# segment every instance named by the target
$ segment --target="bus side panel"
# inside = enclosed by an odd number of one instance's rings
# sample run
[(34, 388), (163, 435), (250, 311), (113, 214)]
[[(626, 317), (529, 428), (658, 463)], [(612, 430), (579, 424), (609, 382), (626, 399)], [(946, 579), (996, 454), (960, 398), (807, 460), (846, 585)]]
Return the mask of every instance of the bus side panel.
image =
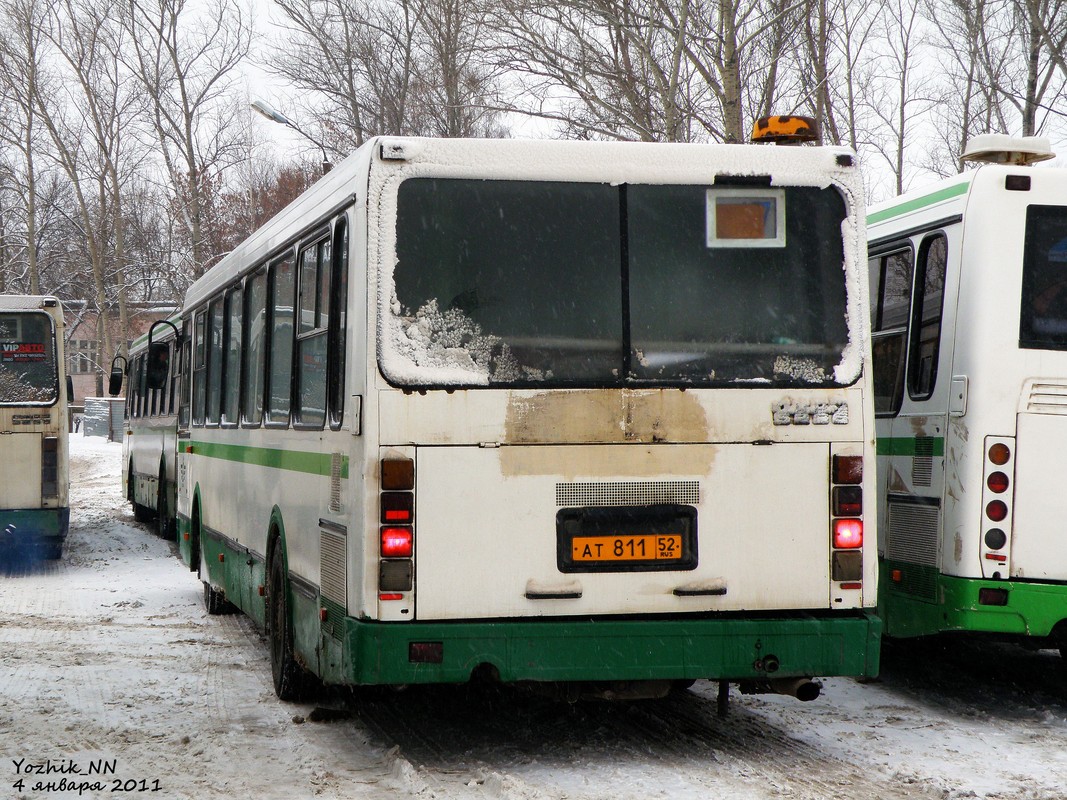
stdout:
[[(15, 433), (4, 436), (3, 441), (4, 456), (0, 460), (0, 508), (15, 509), (29, 509), (40, 508), (42, 504), (41, 486), (42, 436), (38, 433)], [(39, 476), (35, 481), (32, 476)]]
[(1067, 581), (1067, 549), (1064, 545), (1067, 514), (1067, 493), (1063, 489), (1062, 459), (1067, 450), (1067, 419), (1057, 414), (1023, 414), (1018, 416), (1014, 497), (1014, 522), (1011, 534), (1011, 578), (1050, 581)]

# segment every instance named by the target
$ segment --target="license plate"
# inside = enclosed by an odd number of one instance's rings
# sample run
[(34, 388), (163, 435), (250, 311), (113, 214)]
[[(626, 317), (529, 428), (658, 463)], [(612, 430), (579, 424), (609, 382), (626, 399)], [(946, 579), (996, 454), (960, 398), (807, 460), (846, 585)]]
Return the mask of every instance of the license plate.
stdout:
[(557, 567), (563, 573), (586, 572), (665, 571), (693, 570), (697, 565), (697, 512), (693, 506), (663, 504), (650, 506), (564, 508), (557, 511)]
[(576, 562), (677, 561), (682, 558), (682, 537), (679, 533), (671, 535), (643, 535), (610, 537), (600, 536), (590, 536), (576, 537), (571, 542), (571, 561)]

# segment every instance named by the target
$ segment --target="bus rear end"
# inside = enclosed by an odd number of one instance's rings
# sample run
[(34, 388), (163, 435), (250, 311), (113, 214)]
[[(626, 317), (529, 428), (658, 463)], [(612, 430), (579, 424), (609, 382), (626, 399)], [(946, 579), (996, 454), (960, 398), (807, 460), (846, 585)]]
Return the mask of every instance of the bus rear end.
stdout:
[(63, 322), (61, 308), (56, 298), (29, 296), (0, 296), (0, 546), (23, 551), (41, 551), (47, 558), (59, 558), (67, 531), (69, 517), (68, 496), (66, 387), (61, 379)]
[(878, 660), (872, 406), (867, 377), (860, 182), (847, 151), (816, 148), (389, 140), (379, 143), (371, 166), (367, 243), (377, 308), (375, 369), (363, 404), (366, 478), (365, 525), (373, 534), (353, 564), (358, 576), (330, 579), (353, 590), (344, 635), (345, 660), (355, 683), (465, 682), (475, 673), (615, 696), (657, 694), (678, 681), (706, 678), (814, 697), (813, 676), (877, 674)]

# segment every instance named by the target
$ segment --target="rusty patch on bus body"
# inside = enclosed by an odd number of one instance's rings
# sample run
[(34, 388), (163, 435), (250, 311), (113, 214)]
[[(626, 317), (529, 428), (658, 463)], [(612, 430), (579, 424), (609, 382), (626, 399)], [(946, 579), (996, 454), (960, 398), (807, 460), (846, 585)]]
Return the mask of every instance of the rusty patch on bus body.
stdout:
[(628, 391), (606, 390), (559, 391), (528, 396), (513, 395), (507, 409), (504, 444), (543, 444), (708, 442), (708, 423), (704, 409), (695, 395), (674, 389)]

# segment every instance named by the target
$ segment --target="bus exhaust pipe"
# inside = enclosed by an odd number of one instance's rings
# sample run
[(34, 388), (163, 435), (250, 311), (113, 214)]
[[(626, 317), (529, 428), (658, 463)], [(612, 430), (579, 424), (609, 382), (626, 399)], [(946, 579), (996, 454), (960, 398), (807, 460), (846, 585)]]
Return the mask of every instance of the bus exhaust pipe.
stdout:
[(821, 692), (821, 684), (808, 678), (801, 677), (799, 678), (791, 678), (773, 679), (768, 682), (771, 689), (774, 693), (792, 696), (803, 702), (813, 701), (818, 698)]

